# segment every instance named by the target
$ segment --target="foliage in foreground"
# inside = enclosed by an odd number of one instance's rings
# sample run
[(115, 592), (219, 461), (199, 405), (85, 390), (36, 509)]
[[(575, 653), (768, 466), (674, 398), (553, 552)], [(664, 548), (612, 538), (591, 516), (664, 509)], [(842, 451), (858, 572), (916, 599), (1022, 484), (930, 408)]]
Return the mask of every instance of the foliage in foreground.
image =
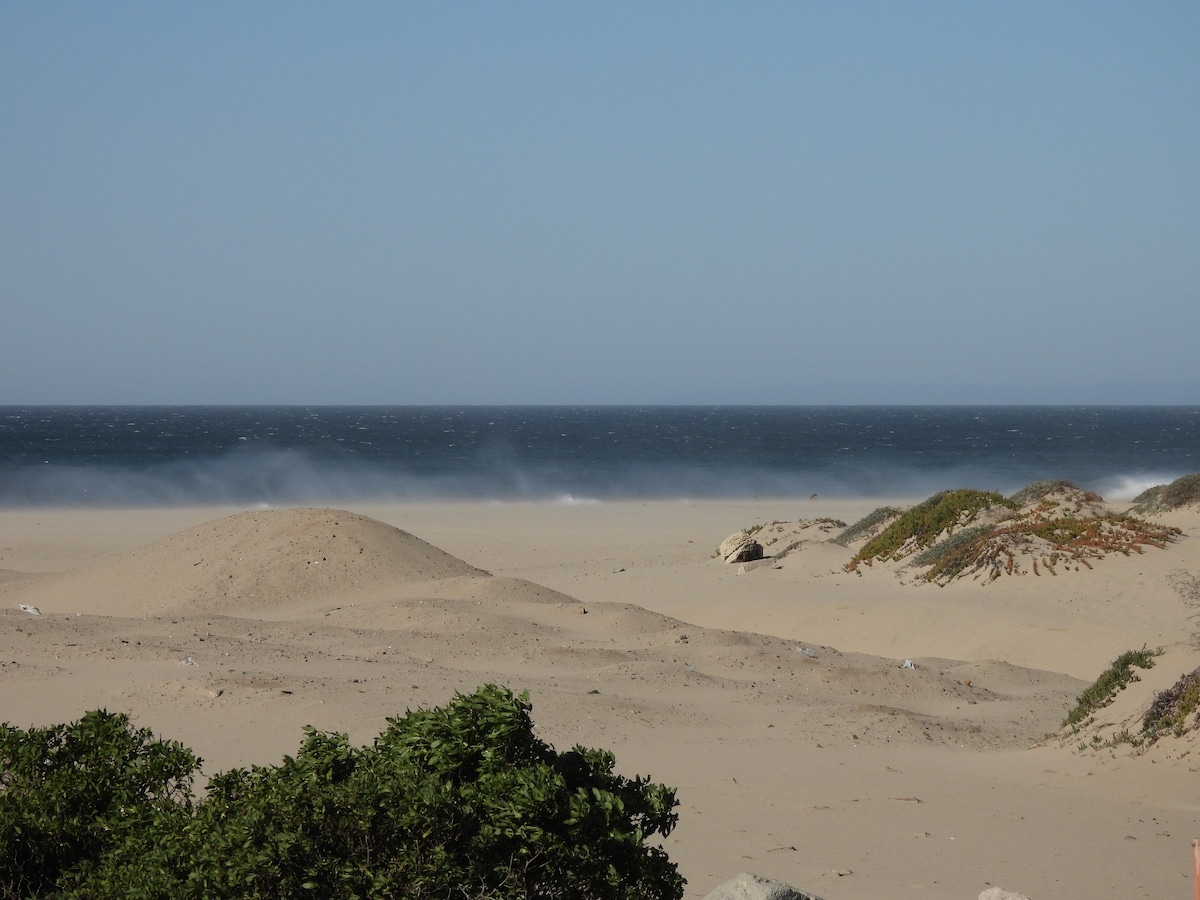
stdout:
[(200, 761), (179, 745), (154, 740), (148, 731), (133, 732), (126, 716), (93, 711), (73, 725), (23, 731), (5, 725), (0, 740), (0, 896), (261, 898), (578, 898), (588, 900), (679, 899), (685, 883), (662, 849), (645, 843), (653, 835), (668, 835), (677, 821), (675, 792), (662, 785), (616, 775), (611, 753), (578, 747), (560, 755), (533, 734), (528, 698), (490, 684), (441, 708), (411, 712), (396, 720), (368, 747), (351, 747), (346, 735), (307, 730), (299, 752), (276, 766), (231, 770), (212, 779), (206, 799), (194, 803), (189, 786)]
[(1097, 679), (1094, 683), (1082, 692), (1077, 699), (1077, 705), (1068, 714), (1063, 723), (1063, 728), (1080, 724), (1097, 710), (1109, 704), (1118, 692), (1132, 682), (1139, 680), (1133, 668), (1152, 669), (1156, 657), (1161, 655), (1162, 650), (1151, 650), (1143, 649), (1127, 651), (1119, 656)]
[(154, 830), (184, 828), (193, 811), (191, 784), (201, 761), (182, 745), (156, 739), (148, 729), (133, 730), (127, 716), (93, 710), (74, 723), (24, 731), (5, 724), (0, 727), (0, 897), (10, 898), (52, 895), (57, 889), (82, 888), (105, 858), (143, 843)]

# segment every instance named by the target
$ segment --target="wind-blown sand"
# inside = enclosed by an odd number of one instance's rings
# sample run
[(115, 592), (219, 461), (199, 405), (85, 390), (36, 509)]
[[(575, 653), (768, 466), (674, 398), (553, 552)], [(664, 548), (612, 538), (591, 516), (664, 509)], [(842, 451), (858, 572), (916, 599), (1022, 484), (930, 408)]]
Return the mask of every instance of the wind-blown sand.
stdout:
[(1197, 509), (1158, 518), (1185, 533), (1167, 549), (1107, 558), (1081, 570), (936, 587), (875, 567), (856, 574), (841, 569), (851, 554), (817, 534), (781, 560), (743, 572), (711, 558), (722, 538), (746, 525), (829, 516), (852, 523), (880, 503), (816, 500), (575, 504), (403, 504), (338, 510), (12, 510), (0, 512), (0, 719), (23, 727), (69, 721), (96, 707), (131, 712), (138, 724), (196, 749), (208, 774), (237, 765), (274, 762), (297, 749), (305, 723), (367, 742), (408, 707), (440, 704), (489, 680), (530, 692), (538, 734), (561, 750), (576, 743), (613, 749), (622, 772), (646, 774), (679, 788), (681, 823), (664, 844), (688, 881), (687, 897), (701, 897), (738, 871), (754, 871), (835, 900), (971, 898), (995, 884), (1035, 898), (1185, 897), (1191, 887), (1191, 839), (1200, 835), (1195, 733), (1143, 748), (1091, 746), (1090, 734), (1049, 740), (1079, 692), (1124, 650), (1164, 646), (1166, 655), (1099, 717), (1112, 730), (1200, 661), (1191, 606), (1167, 580), (1173, 571), (1200, 575)]

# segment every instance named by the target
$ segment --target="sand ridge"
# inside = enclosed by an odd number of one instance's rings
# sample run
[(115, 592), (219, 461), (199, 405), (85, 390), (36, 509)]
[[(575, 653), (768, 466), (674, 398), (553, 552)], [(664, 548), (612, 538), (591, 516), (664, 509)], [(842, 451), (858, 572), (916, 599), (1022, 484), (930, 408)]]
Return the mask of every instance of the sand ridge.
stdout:
[[(695, 686), (737, 697), (843, 711), (858, 718), (861, 742), (922, 741), (993, 747), (1026, 745), (1055, 724), (1055, 713), (1030, 714), (1025, 688), (1010, 694), (1006, 680), (970, 668), (973, 678), (962, 675), (958, 661), (924, 659), (910, 664), (762, 635), (703, 628), (630, 604), (595, 602), (585, 605), (569, 596), (521, 579), (494, 577), (392, 526), (344, 510), (252, 511), (199, 525), (76, 572), (17, 582), (6, 593), (10, 607), (37, 606), (43, 615), (22, 622), (59, 643), (68, 632), (109, 633), (107, 658), (134, 665), (169, 659), (188, 666), (215, 660), (269, 668), (295, 661), (332, 660), (344, 667), (368, 662), (379, 668), (443, 665), (498, 681), (540, 671), (576, 685), (642, 683), (660, 691)], [(1039, 699), (1058, 699), (1081, 687), (1073, 678), (1038, 678)], [(59, 647), (57, 658), (97, 658), (97, 651), (82, 640)], [(215, 679), (206, 688), (225, 696), (225, 680)], [(338, 643), (358, 647), (352, 655), (329, 650)], [(837, 741), (824, 722), (816, 733)], [(167, 620), (173, 626), (165, 638), (160, 633)], [(951, 714), (974, 705), (968, 716)]]

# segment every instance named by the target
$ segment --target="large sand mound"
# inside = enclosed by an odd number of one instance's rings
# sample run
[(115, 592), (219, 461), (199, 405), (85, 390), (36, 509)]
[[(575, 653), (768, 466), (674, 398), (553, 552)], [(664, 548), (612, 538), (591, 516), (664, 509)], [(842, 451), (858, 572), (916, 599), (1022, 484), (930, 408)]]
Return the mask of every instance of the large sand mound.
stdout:
[(50, 612), (130, 616), (209, 611), (236, 615), (302, 605), (329, 597), (368, 593), (397, 585), (488, 574), (402, 530), (359, 514), (334, 509), (292, 509), (248, 512), (205, 523), (83, 569), (14, 586), (20, 601)]

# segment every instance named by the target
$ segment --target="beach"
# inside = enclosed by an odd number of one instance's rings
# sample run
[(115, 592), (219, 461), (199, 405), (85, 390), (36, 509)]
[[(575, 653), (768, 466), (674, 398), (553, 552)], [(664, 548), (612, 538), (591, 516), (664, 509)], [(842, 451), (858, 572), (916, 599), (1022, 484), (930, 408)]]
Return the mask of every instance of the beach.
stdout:
[[(1200, 574), (1200, 511), (1193, 507), (1158, 517), (1181, 532), (1168, 546), (1033, 574), (929, 585), (902, 568), (844, 567), (852, 554), (830, 537), (882, 504), (907, 505), (923, 497), (795, 500), (351, 503), (344, 509), (185, 508), (0, 509), (0, 719), (21, 727), (71, 721), (93, 707), (131, 713), (136, 724), (195, 749), (208, 775), (236, 766), (273, 763), (297, 748), (305, 724), (368, 742), (405, 709), (439, 704), (489, 681), (529, 693), (537, 734), (561, 751), (577, 744), (612, 749), (624, 774), (647, 774), (679, 789), (680, 822), (664, 844), (697, 899), (740, 871), (756, 872), (832, 900), (972, 898), (997, 885), (1035, 898), (1188, 896), (1192, 838), (1200, 835), (1194, 732), (1139, 747), (1053, 736), (1078, 694), (1124, 650), (1163, 647), (1164, 655), (1103, 714), (1117, 724), (1200, 663), (1194, 613), (1171, 573)], [(744, 566), (715, 559), (717, 545), (740, 528), (810, 522), (787, 555)]]

